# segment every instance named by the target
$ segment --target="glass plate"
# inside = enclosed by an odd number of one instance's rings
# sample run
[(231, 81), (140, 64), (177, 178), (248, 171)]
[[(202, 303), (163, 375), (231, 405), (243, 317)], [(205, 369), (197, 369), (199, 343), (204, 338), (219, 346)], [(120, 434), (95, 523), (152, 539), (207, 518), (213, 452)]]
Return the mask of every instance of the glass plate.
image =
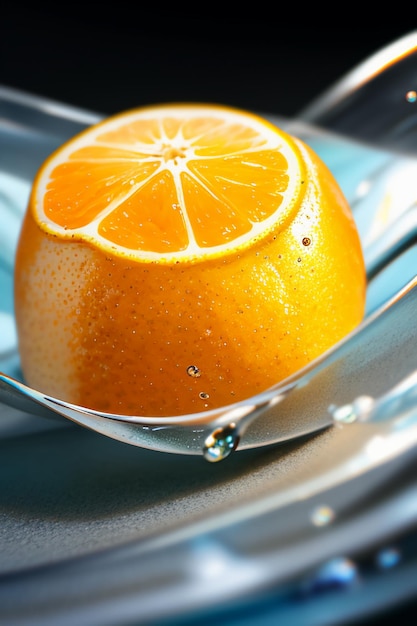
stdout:
[[(346, 404), (362, 393), (377, 395), (383, 391), (386, 365), (392, 353), (410, 340), (409, 328), (398, 338), (387, 341), (386, 332), (398, 307), (396, 303), (398, 291), (413, 280), (417, 252), (411, 247), (388, 265), (383, 273), (377, 273), (378, 263), (386, 257), (385, 249), (402, 248), (397, 244), (407, 237), (396, 233), (396, 228), (408, 230), (407, 219), (412, 202), (417, 161), (412, 157), (370, 147), (305, 124), (271, 117), (272, 121), (287, 129), (313, 147), (333, 171), (352, 206), (365, 251), (369, 277), (377, 274), (369, 283), (365, 321), (351, 335), (303, 370), (267, 391), (240, 403), (214, 411), (160, 420), (152, 418), (107, 419), (87, 411), (79, 422), (128, 443), (160, 451), (187, 454), (205, 454), (209, 460), (223, 458), (236, 448), (240, 450), (268, 445), (320, 431), (334, 423), (328, 406)], [(0, 308), (0, 371), (21, 380), (13, 313), (13, 262), (19, 229), (34, 174), (45, 157), (63, 141), (97, 120), (101, 116), (2, 88), (0, 95), (1, 126), (0, 137), (5, 149), (0, 154), (0, 285), (2, 296)], [(41, 420), (28, 419), (24, 409), (22, 419), (31, 428), (43, 428)], [(2, 429), (20, 426), (14, 413), (10, 420), (3, 420)], [(410, 371), (410, 362), (404, 358), (397, 380)], [(377, 358), (382, 365), (377, 370), (369, 367)], [(364, 372), (358, 382), (358, 362)], [(379, 339), (378, 348), (370, 327)]]
[[(315, 614), (307, 623), (325, 623), (327, 615), (341, 615), (341, 596), (345, 620), (411, 597), (417, 590), (417, 558), (412, 532), (417, 523), (416, 487), (411, 479), (417, 468), (417, 421), (414, 372), (417, 368), (416, 331), (415, 249), (409, 248), (370, 282), (366, 319), (360, 330), (334, 352), (334, 358), (313, 377), (308, 370), (301, 386), (280, 405), (279, 421), (273, 412), (252, 423), (244, 434), (240, 453), (215, 466), (194, 455), (162, 454), (153, 450), (128, 446), (78, 427), (56, 428), (54, 423), (0, 404), (0, 624), (29, 626), (109, 625), (200, 623), (242, 613), (250, 624), (271, 614), (298, 624)], [(33, 174), (46, 156), (67, 138), (101, 116), (0, 87), (0, 303), (1, 371), (20, 377), (12, 305), (13, 256)], [(370, 262), (381, 232), (391, 231), (401, 215), (406, 215), (415, 189), (417, 160), (350, 140), (303, 123), (273, 117), (276, 122), (308, 142), (332, 169), (352, 206)], [(323, 425), (314, 435), (283, 441), (297, 428), (300, 434), (312, 418)], [(168, 452), (178, 452), (173, 436), (160, 446)], [(341, 595), (349, 588), (349, 603)]]

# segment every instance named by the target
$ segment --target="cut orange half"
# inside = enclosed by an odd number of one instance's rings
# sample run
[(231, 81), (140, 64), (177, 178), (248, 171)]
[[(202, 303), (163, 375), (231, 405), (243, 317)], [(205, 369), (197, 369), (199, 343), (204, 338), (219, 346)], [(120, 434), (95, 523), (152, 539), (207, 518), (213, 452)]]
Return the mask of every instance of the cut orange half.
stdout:
[(263, 118), (249, 112), (222, 106), (198, 104), (169, 104), (128, 111), (109, 118), (71, 139), (46, 160), (35, 178), (19, 242), (15, 268), (15, 308), (23, 373), (29, 384), (51, 395), (102, 411), (160, 417), (193, 413), (231, 404), (256, 394), (300, 369), (351, 331), (363, 318), (366, 283), (361, 244), (350, 208), (332, 173), (310, 148)]
[(265, 120), (251, 114), (221, 107), (196, 105), (169, 105), (133, 111), (116, 116), (89, 130), (63, 148), (47, 162), (36, 182), (33, 201), (37, 220), (46, 231), (59, 237), (88, 241), (104, 250), (133, 259), (156, 261), (187, 260), (226, 254), (243, 247), (286, 220), (301, 193), (303, 167), (291, 139)]

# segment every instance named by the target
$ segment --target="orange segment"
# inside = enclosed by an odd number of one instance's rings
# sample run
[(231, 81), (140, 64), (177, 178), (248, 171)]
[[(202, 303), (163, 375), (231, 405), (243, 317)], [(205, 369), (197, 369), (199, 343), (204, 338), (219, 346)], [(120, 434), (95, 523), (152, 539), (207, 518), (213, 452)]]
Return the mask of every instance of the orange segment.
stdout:
[(34, 182), (20, 237), (15, 266), (15, 308), (22, 367), (26, 382), (44, 392), (77, 404), (108, 412), (163, 417), (201, 412), (246, 399), (295, 373), (349, 333), (363, 319), (366, 283), (362, 249), (352, 213), (333, 175), (311, 149), (261, 117), (227, 107), (191, 104), (167, 105), (127, 111), (93, 126), (60, 147), (41, 167)]

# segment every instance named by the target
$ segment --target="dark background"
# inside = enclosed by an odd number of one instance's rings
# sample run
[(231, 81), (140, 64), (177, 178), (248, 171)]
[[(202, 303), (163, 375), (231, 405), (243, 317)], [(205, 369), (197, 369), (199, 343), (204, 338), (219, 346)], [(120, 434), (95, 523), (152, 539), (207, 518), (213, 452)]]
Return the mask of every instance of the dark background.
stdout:
[(24, 8), (18, 3), (7, 3), (0, 12), (0, 85), (18, 88), (101, 113), (108, 114), (144, 104), (172, 101), (195, 101), (216, 102), (289, 117), (293, 116), (342, 75), (382, 47), (417, 28), (409, 19), (388, 15), (366, 24), (362, 15), (351, 4), (345, 14), (339, 5), (329, 9), (316, 4), (307, 11), (299, 4), (282, 12), (282, 6), (244, 5), (227, 8), (227, 4), (201, 3), (189, 8), (173, 4), (128, 4), (116, 0), (112, 3), (49, 5), (36, 2)]
[[(104, 114), (109, 114), (145, 104), (175, 101), (216, 102), (288, 117), (294, 116), (337, 79), (384, 46), (417, 29), (417, 21), (383, 14), (382, 5), (376, 5), (379, 13), (375, 20), (365, 24), (362, 13), (350, 6), (348, 11), (339, 4), (327, 9), (316, 3), (309, 13), (299, 4), (281, 14), (282, 6), (266, 8), (260, 4), (238, 9), (201, 3), (190, 8), (156, 3), (153, 8), (140, 3), (126, 4), (115, 0), (112, 4), (67, 4), (63, 7), (36, 3), (29, 7), (8, 3), (0, 9), (0, 85), (15, 88)], [(400, 609), (386, 615), (386, 621), (379, 616), (362, 624), (410, 623)], [(415, 603), (410, 612), (415, 616), (417, 609)]]

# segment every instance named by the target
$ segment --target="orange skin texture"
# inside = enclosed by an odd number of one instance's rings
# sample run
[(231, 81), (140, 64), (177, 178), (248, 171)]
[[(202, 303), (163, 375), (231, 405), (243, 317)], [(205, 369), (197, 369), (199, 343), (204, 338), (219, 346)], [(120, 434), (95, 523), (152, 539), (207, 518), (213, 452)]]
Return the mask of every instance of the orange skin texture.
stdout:
[[(250, 397), (281, 381), (309, 363), (352, 331), (363, 320), (366, 292), (366, 274), (359, 236), (348, 204), (330, 171), (306, 145), (296, 140), (306, 172), (301, 199), (286, 221), (252, 246), (219, 258), (172, 264), (142, 263), (110, 255), (86, 242), (60, 239), (41, 230), (28, 209), (23, 223), (15, 265), (15, 309), (23, 373), (28, 384), (45, 393), (84, 406), (105, 412), (156, 417), (190, 414), (225, 406)], [(198, 368), (199, 376), (190, 375), (190, 366)]]

